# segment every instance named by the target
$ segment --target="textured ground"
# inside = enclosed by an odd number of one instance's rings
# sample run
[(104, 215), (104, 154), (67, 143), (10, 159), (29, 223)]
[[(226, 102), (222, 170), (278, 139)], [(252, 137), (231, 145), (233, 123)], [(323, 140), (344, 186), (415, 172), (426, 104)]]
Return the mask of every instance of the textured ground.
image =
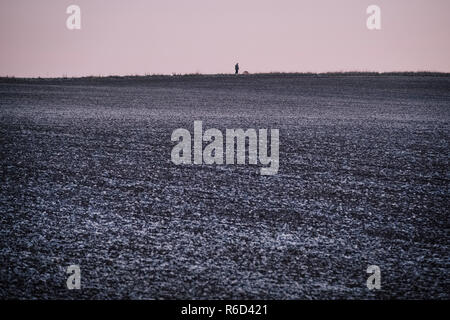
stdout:
[[(449, 167), (450, 76), (392, 75), (344, 75), (312, 76), (275, 75), (201, 76), (92, 79), (26, 80), (0, 79), (0, 298), (164, 298), (450, 298)], [(175, 166), (170, 162), (171, 132), (180, 126), (193, 131), (193, 120), (203, 120), (203, 128), (280, 128), (280, 170), (276, 176), (260, 176), (258, 166)], [(382, 290), (373, 293), (366, 288), (366, 267), (371, 264), (379, 265), (382, 273)], [(80, 264), (82, 291), (67, 291), (65, 270), (69, 264)]]

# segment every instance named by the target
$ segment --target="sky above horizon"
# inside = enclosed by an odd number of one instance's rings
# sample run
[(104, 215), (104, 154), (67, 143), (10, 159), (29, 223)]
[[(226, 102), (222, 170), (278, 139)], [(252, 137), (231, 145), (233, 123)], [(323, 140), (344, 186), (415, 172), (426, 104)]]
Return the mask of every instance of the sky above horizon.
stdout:
[[(49, 77), (99, 75), (214, 73), (234, 73), (234, 63), (239, 62), (242, 71), (261, 72), (398, 71), (431, 71), (450, 72), (450, 0), (214, 0), (34, 0), (0, 0), (0, 76), (33, 77)], [(381, 30), (370, 30), (366, 27), (367, 7), (374, 4), (381, 8)], [(81, 30), (68, 30), (66, 8), (73, 3), (81, 8)]]

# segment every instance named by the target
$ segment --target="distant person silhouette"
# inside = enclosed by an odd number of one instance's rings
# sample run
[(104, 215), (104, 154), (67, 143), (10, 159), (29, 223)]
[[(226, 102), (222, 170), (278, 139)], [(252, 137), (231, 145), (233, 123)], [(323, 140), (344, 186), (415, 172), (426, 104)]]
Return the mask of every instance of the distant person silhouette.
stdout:
[(235, 74), (238, 74), (239, 72), (239, 63), (236, 63), (235, 68)]

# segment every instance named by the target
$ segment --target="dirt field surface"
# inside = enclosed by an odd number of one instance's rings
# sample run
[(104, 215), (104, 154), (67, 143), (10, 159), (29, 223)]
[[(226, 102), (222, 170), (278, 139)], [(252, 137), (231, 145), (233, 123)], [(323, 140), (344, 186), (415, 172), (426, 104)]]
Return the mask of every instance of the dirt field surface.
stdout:
[[(450, 283), (449, 155), (450, 75), (320, 75), (268, 74), (237, 76), (169, 76), (62, 79), (0, 79), (0, 298), (114, 299), (119, 298), (154, 299), (233, 299), (426, 298), (449, 299)], [(174, 165), (171, 161), (171, 132), (181, 127), (193, 132), (193, 120), (203, 120), (203, 129), (214, 128), (272, 128), (280, 130), (280, 170), (275, 176), (261, 176), (256, 165)], [(81, 268), (81, 290), (68, 290), (66, 268), (74, 263)], [(370, 291), (366, 285), (368, 265), (378, 265), (381, 270), (381, 289)]]

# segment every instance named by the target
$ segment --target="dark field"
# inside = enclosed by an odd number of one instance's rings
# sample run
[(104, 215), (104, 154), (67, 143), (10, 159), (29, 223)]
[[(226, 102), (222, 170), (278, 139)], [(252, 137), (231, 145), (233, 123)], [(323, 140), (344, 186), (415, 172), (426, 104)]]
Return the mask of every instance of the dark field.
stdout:
[[(38, 80), (0, 79), (0, 298), (163, 298), (231, 298), (300, 299), (321, 298), (450, 298), (449, 169), (450, 75), (282, 75), (99, 78)], [(172, 130), (181, 127), (193, 131), (193, 120), (203, 120), (203, 128), (278, 128), (280, 132), (280, 169), (276, 176), (260, 176), (259, 166), (173, 165), (170, 158)], [(372, 263), (381, 267), (381, 290), (369, 291), (366, 286), (366, 268)], [(77, 263), (81, 269), (81, 290), (68, 290), (66, 268)]]

